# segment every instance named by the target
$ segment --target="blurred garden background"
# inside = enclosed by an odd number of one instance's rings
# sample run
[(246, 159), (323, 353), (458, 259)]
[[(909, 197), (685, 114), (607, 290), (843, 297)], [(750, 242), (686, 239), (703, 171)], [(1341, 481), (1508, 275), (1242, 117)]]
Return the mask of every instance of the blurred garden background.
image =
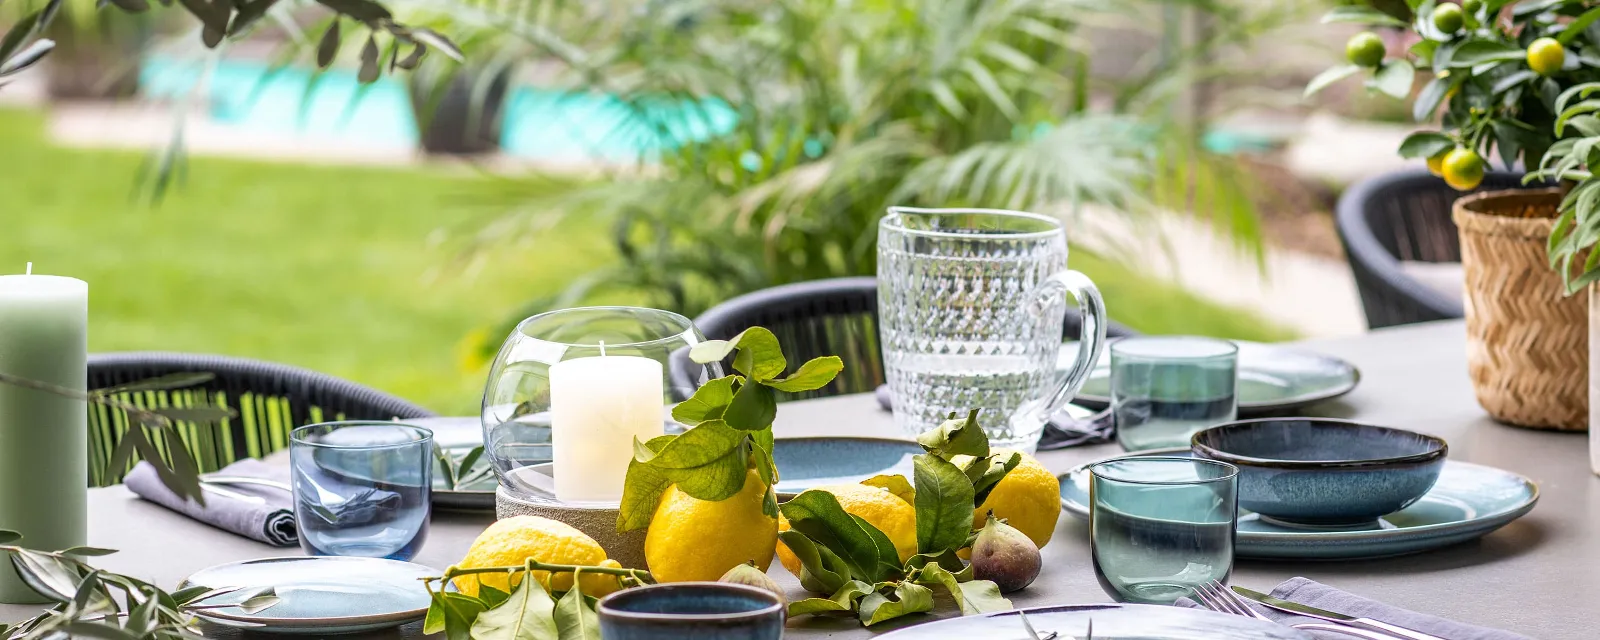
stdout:
[[(1137, 330), (1272, 341), (1363, 332), (1366, 326), (1330, 215), (1338, 194), (1354, 180), (1399, 166), (1394, 144), (1407, 133), (1403, 104), (1348, 84), (1303, 101), (1305, 82), (1340, 59), (1348, 31), (1316, 23), (1331, 3), (1258, 0), (593, 0), (408, 0), (383, 3), (397, 20), (430, 27), (459, 44), (465, 63), (432, 52), (407, 72), (404, 47), (365, 35), (347, 18), (343, 46), (326, 44), (333, 2), (280, 0), (257, 23), (213, 48), (184, 8), (153, 3), (142, 13), (70, 0), (49, 31), (57, 50), (0, 86), (0, 271), (72, 275), (91, 284), (91, 351), (160, 350), (230, 354), (301, 365), (393, 392), (444, 414), (476, 413), (488, 357), (517, 319), (546, 308), (596, 303), (644, 304), (694, 314), (737, 293), (805, 279), (871, 274), (875, 221), (887, 204), (1021, 208), (1061, 215), (1071, 222), (1072, 264), (1100, 284), (1112, 318)], [(0, 32), (43, 3), (2, 0)], [(363, 85), (364, 67), (386, 66), (380, 78)]]

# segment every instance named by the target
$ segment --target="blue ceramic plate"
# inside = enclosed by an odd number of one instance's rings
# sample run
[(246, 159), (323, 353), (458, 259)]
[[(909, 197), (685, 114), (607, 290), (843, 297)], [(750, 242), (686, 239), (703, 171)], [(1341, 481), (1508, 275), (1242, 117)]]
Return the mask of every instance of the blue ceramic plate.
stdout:
[[(1531, 480), (1505, 470), (1447, 460), (1435, 486), (1414, 505), (1380, 518), (1376, 524), (1353, 528), (1304, 528), (1285, 526), (1264, 521), (1256, 514), (1241, 510), (1235, 551), (1240, 557), (1274, 559), (1342, 559), (1387, 557), (1419, 552), (1475, 539), (1498, 529), (1530, 511), (1538, 500), (1538, 488)], [(1060, 476), (1063, 508), (1080, 519), (1088, 519), (1088, 465), (1083, 465)], [(1163, 449), (1128, 455), (1189, 456), (1189, 449)]]
[[(1092, 619), (1094, 640), (1302, 640), (1311, 640), (1311, 636), (1290, 627), (1254, 619), (1202, 610), (1167, 606), (1124, 604), (1094, 604), (1039, 607), (1022, 610), (1033, 629), (1043, 638), (1054, 632), (1059, 640), (1083, 639)], [(954, 637), (969, 640), (1018, 640), (1029, 637), (1016, 610), (990, 614), (947, 619), (910, 627), (880, 636), (881, 640), (947, 640)]]
[[(1245, 341), (1235, 341), (1239, 348), (1238, 416), (1242, 418), (1279, 414), (1285, 411), (1338, 397), (1352, 391), (1360, 381), (1359, 371), (1352, 365), (1337, 358), (1304, 351)], [(1103, 409), (1110, 404), (1109, 348), (1101, 361), (1085, 382), (1073, 402), (1096, 410)], [(1066, 368), (1077, 353), (1076, 342), (1067, 342), (1061, 352), (1063, 360), (1057, 368)]]
[(781, 498), (786, 498), (819, 486), (856, 483), (880, 474), (899, 474), (909, 478), (913, 477), (912, 457), (924, 451), (913, 441), (859, 437), (813, 437), (809, 438), (779, 438), (774, 443), (774, 460), (780, 476), (776, 488)]
[(238, 602), (256, 588), (273, 586), (282, 602), (251, 615), (237, 608), (210, 609), (197, 614), (210, 622), (264, 632), (294, 634), (342, 634), (390, 628), (424, 618), (431, 598), (419, 578), (440, 575), (439, 571), (421, 565), (377, 558), (333, 557), (284, 557), (229, 563), (202, 570), (185, 579), (181, 586), (244, 587), (238, 594), (228, 594), (212, 599), (207, 604)]

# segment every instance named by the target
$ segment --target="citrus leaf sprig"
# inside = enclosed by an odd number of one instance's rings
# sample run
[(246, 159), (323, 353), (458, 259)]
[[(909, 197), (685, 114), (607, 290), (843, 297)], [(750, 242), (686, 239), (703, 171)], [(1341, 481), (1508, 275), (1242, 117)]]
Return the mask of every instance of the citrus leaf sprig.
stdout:
[(733, 374), (709, 381), (672, 411), (673, 419), (691, 428), (681, 435), (659, 436), (647, 442), (635, 442), (635, 456), (628, 469), (616, 528), (623, 532), (647, 527), (663, 493), (670, 484), (699, 500), (720, 501), (737, 494), (743, 487), (748, 471), (754, 468), (767, 488), (763, 511), (774, 518), (778, 513), (775, 488), (778, 473), (772, 459), (773, 434), (770, 427), (776, 416), (776, 392), (810, 391), (828, 385), (844, 366), (837, 356), (818, 357), (805, 363), (787, 377), (781, 377), (788, 366), (776, 336), (765, 328), (753, 327), (728, 340), (707, 341), (691, 348), (689, 358), (700, 364), (718, 362), (732, 355)]
[(973, 579), (972, 570), (955, 552), (971, 544), (973, 513), (997, 483), (1021, 462), (1021, 454), (992, 451), (973, 410), (963, 419), (952, 414), (949, 420), (917, 438), (925, 453), (914, 456), (914, 487), (901, 476), (877, 476), (862, 483), (882, 488), (915, 506), (918, 553), (902, 564), (888, 536), (861, 517), (846, 512), (833, 494), (818, 490), (805, 491), (780, 507), (791, 527), (778, 537), (801, 562), (801, 587), (824, 596), (791, 602), (790, 616), (830, 614), (853, 615), (867, 626), (909, 614), (933, 610), (932, 588), (942, 588), (956, 601), (963, 615), (1011, 609), (1011, 605), (993, 582)]
[[(529, 559), (520, 565), (464, 569), (452, 566), (439, 577), (428, 578), (423, 581), (432, 599), (422, 629), (428, 635), (443, 633), (448, 640), (600, 640), (595, 598), (582, 593), (578, 586), (584, 573), (615, 575), (625, 588), (655, 582), (646, 570), (602, 566), (549, 564)], [(498, 573), (513, 577), (521, 575), (522, 579), (508, 592), (481, 582), (476, 596), (434, 587), (435, 582), (448, 583), (459, 576)], [(552, 593), (538, 580), (527, 577), (533, 571), (573, 574), (573, 587), (564, 592)]]

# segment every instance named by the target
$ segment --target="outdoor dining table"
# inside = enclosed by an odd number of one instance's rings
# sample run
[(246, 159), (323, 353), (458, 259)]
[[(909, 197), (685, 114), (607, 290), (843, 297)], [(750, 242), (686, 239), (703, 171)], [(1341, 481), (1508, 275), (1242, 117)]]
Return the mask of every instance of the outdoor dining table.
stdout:
[[(1600, 634), (1600, 480), (1590, 472), (1585, 436), (1508, 427), (1490, 420), (1475, 402), (1466, 372), (1464, 329), (1458, 320), (1373, 331), (1362, 336), (1302, 342), (1298, 346), (1348, 360), (1362, 371), (1360, 387), (1346, 397), (1308, 409), (1307, 414), (1354, 419), (1435, 434), (1448, 440), (1452, 459), (1503, 468), (1531, 477), (1539, 486), (1540, 502), (1530, 514), (1479, 540), (1414, 555), (1382, 559), (1296, 562), (1239, 560), (1231, 581), (1264, 591), (1289, 577), (1302, 576), (1400, 607), (1482, 625), (1508, 629), (1542, 640), (1589, 640)], [(253, 558), (302, 554), (298, 549), (277, 549), (212, 528), (137, 498), (120, 486), (91, 490), (90, 545), (122, 550), (95, 561), (98, 566), (148, 579), (169, 588), (190, 573), (215, 564)], [(1110, 601), (1094, 579), (1085, 524), (1064, 513), (1051, 543), (1043, 549), (1044, 569), (1033, 586), (1009, 596), (1017, 607)], [(787, 403), (781, 406), (775, 428), (778, 437), (831, 435), (905, 437), (870, 393)], [(493, 519), (491, 515), (436, 512), (427, 542), (416, 562), (441, 569), (460, 559), (476, 535)], [(866, 638), (883, 629), (930, 621), (933, 616), (913, 616), (868, 630), (853, 620), (804, 617), (789, 621), (786, 638)], [(1056, 472), (1121, 452), (1114, 444), (1039, 453), (1039, 460)], [(12, 621), (36, 614), (36, 606), (0, 606), (0, 619)], [(796, 597), (802, 595), (796, 580), (774, 561), (772, 573)], [(351, 637), (421, 637), (420, 622), (390, 632)], [(239, 638), (239, 631), (207, 626), (207, 635)]]

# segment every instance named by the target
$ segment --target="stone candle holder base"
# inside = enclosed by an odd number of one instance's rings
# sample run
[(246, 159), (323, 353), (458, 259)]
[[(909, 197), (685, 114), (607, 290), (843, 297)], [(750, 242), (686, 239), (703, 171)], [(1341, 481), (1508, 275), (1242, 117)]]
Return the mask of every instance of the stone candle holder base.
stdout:
[(513, 496), (503, 486), (496, 490), (496, 512), (499, 519), (522, 515), (530, 515), (548, 518), (565, 523), (581, 531), (595, 540), (607, 552), (608, 558), (616, 560), (625, 567), (647, 569), (644, 551), (646, 530), (642, 529), (620, 534), (616, 529), (619, 507), (598, 507), (569, 505), (548, 499), (530, 500)]

